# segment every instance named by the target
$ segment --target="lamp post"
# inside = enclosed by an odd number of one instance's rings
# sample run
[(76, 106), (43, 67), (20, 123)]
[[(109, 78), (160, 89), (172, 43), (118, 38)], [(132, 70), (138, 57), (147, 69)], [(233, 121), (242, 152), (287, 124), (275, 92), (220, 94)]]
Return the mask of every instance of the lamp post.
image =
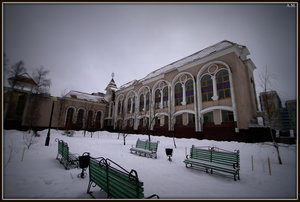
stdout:
[(45, 143), (45, 146), (49, 146), (50, 138), (50, 131), (52, 120), (53, 111), (54, 107), (54, 104), (57, 99), (57, 98), (53, 96), (51, 97), (52, 103), (52, 105), (50, 119), (49, 124), (48, 131)]

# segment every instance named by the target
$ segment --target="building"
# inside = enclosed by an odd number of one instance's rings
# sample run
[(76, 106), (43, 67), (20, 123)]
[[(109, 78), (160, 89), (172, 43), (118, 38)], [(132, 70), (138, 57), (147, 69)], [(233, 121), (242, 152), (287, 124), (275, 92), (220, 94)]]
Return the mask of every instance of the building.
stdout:
[(155, 131), (174, 132), (177, 137), (197, 137), (197, 135), (215, 133), (216, 128), (223, 133), (223, 137), (227, 136), (225, 131), (229, 131), (230, 135), (249, 128), (250, 123), (256, 120), (257, 106), (255, 85), (253, 76), (253, 72), (256, 68), (252, 61), (247, 57), (250, 53), (246, 46), (241, 45), (227, 41), (222, 41), (218, 43), (193, 54), (154, 71), (150, 73), (142, 79), (132, 81), (123, 85), (115, 92), (116, 100), (109, 103), (109, 111), (113, 111), (114, 129), (126, 128), (129, 131), (141, 132), (148, 128)]
[(281, 117), (281, 110), (284, 117), (284, 111), (282, 111), (282, 105), (281, 100), (276, 91), (268, 91), (266, 92), (262, 92), (259, 94), (259, 98), (262, 112), (263, 112), (264, 125), (268, 127), (270, 127), (275, 130), (281, 130), (282, 126)]
[[(124, 130), (130, 133), (143, 133), (151, 131), (155, 135), (161, 135), (181, 137), (189, 137), (226, 140), (231, 140), (241, 136), (257, 121), (257, 105), (255, 85), (253, 72), (256, 68), (253, 62), (248, 58), (249, 52), (246, 46), (241, 45), (225, 40), (151, 72), (143, 78), (126, 83), (118, 88), (113, 77), (105, 89), (106, 93), (94, 93), (90, 94), (76, 91), (71, 91), (55, 101), (53, 116), (52, 127), (76, 130), (82, 129), (87, 130)], [(39, 118), (34, 125), (38, 127), (48, 127), (51, 105), (52, 101), (50, 95), (46, 98), (36, 94), (39, 99), (40, 104), (35, 104)], [(24, 120), (22, 126), (29, 125), (26, 115), (30, 110), (30, 102), (28, 101), (23, 114)]]
[(259, 97), (262, 111), (262, 115), (264, 120), (264, 125), (280, 132), (280, 135), (286, 136), (290, 136), (290, 133), (294, 133), (292, 134), (295, 135), (296, 129), (296, 100), (289, 100), (285, 102), (285, 107), (282, 107), (282, 103), (281, 100), (276, 91), (270, 91), (266, 92), (262, 92)]

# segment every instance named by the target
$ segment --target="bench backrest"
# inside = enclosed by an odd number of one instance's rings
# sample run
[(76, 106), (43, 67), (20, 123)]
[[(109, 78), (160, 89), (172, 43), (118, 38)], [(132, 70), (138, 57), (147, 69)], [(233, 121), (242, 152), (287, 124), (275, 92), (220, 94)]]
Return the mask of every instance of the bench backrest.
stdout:
[(155, 151), (156, 153), (158, 146), (158, 142), (155, 142), (143, 141), (139, 139), (138, 139), (136, 143), (136, 148), (139, 148), (148, 150)]
[(236, 167), (234, 168), (239, 168), (240, 166), (240, 162), (239, 164), (240, 159), (239, 158), (239, 151), (235, 152), (230, 152), (214, 151), (213, 149), (212, 154), (212, 162), (221, 164)]
[(63, 141), (62, 140), (58, 140), (58, 154), (62, 156), (63, 146)]
[(144, 149), (148, 148), (147, 147), (148, 142), (147, 141), (143, 141), (139, 139), (138, 139), (136, 143), (136, 148)]
[(66, 142), (62, 142), (62, 156), (65, 160), (69, 161), (69, 148), (67, 143)]
[(143, 182), (140, 182), (138, 179), (134, 180), (129, 177), (129, 173), (126, 173), (115, 168), (100, 162), (92, 158), (91, 157), (89, 166), (90, 180), (103, 189), (110, 197), (115, 198), (144, 198), (144, 193)]
[(240, 165), (239, 160), (240, 162), (239, 151), (234, 152), (224, 151), (218, 151), (213, 148), (205, 149), (194, 147), (194, 144), (191, 148), (190, 153), (190, 158), (200, 160), (216, 163), (226, 165), (233, 166), (237, 168), (239, 168)]
[(211, 158), (212, 156), (211, 155), (212, 151), (207, 149), (203, 149), (192, 146), (190, 150), (190, 158), (198, 160), (201, 160), (211, 162), (212, 159)]
[(158, 142), (146, 142), (148, 143), (147, 148), (148, 149), (152, 151), (157, 152), (158, 144)]

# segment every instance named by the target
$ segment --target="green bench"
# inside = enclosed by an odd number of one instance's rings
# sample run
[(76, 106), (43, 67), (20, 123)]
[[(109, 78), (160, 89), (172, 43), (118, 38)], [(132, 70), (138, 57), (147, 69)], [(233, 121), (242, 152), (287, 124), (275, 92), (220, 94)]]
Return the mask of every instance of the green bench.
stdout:
[(190, 155), (185, 158), (184, 162), (186, 165), (186, 167), (194, 167), (192, 166), (204, 168), (207, 173), (210, 171), (211, 175), (215, 171), (231, 174), (234, 176), (234, 180), (236, 181), (236, 176), (239, 181), (240, 179), (239, 171), (240, 169), (240, 163), (239, 150), (238, 150), (234, 152), (224, 150), (214, 147), (209, 148), (207, 149), (199, 147), (195, 147), (193, 144), (190, 150)]
[(135, 147), (130, 148), (130, 152), (133, 153), (133, 152), (137, 154), (146, 156), (147, 157), (157, 158), (157, 154), (158, 144), (160, 142), (150, 142), (147, 140), (143, 141), (143, 140), (138, 139)]
[(70, 152), (69, 153), (69, 148), (67, 143), (62, 140), (56, 139), (54, 140), (58, 142), (58, 151), (56, 159), (59, 160), (60, 163), (63, 164), (66, 169), (73, 168), (77, 168), (78, 166), (78, 155), (74, 154)]
[[(126, 170), (114, 162), (109, 159), (106, 159), (102, 157), (98, 158), (94, 158), (90, 157), (89, 166), (89, 182), (87, 192), (89, 194), (94, 198), (92, 194), (91, 187), (99, 186), (103, 190), (107, 193), (107, 198), (124, 198), (122, 199), (131, 198), (137, 198), (139, 199), (144, 198), (144, 192), (143, 183), (138, 178), (137, 172), (135, 170), (131, 170), (131, 172), (126, 171)], [(155, 194), (154, 194), (147, 198), (155, 197), (160, 198)]]

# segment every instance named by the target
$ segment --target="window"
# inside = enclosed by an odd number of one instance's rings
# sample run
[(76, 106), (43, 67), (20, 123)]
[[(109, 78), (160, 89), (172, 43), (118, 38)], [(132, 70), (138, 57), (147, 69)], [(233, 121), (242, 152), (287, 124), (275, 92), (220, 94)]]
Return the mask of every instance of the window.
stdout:
[(183, 105), (181, 104), (183, 100), (183, 92), (182, 85), (181, 83), (177, 83), (175, 86), (175, 106)]
[(111, 106), (110, 111), (111, 109), (110, 114), (111, 118), (113, 115), (113, 104), (112, 102), (110, 108)]
[(83, 126), (83, 119), (84, 111), (85, 110), (81, 109), (78, 111), (76, 124), (78, 129), (81, 129)]
[(168, 116), (164, 116), (164, 126), (168, 126), (169, 120), (168, 121)]
[(93, 111), (89, 110), (91, 111), (88, 111), (87, 124), (86, 124), (88, 129), (92, 129), (93, 127)]
[(206, 75), (202, 77), (201, 81), (201, 85), (202, 99), (203, 102), (209, 101), (213, 100), (211, 98), (213, 95), (213, 86), (211, 77), (208, 75)]
[(185, 83), (186, 95), (187, 104), (190, 104), (194, 103), (194, 93), (193, 82), (191, 79), (189, 80)]
[(71, 129), (72, 125), (72, 121), (74, 110), (73, 108), (69, 108), (67, 112), (66, 123), (66, 129)]
[(188, 117), (188, 124), (195, 124), (195, 115), (194, 114), (190, 114), (189, 112)]
[(211, 112), (209, 112), (203, 115), (204, 121), (204, 123), (214, 123), (213, 112), (212, 110)]
[(149, 103), (150, 99), (150, 95), (149, 91), (146, 95), (146, 111), (150, 110), (149, 109), (149, 107), (150, 101)]
[(144, 96), (142, 93), (140, 96), (139, 110), (139, 111), (143, 111), (144, 105)]
[(119, 99), (118, 106), (118, 114), (121, 114), (122, 109), (122, 105), (121, 107), (122, 104), (122, 101), (120, 100)]
[(227, 70), (221, 70), (216, 74), (217, 84), (217, 90), (219, 99), (231, 98), (230, 91), (230, 86), (229, 75)]
[(101, 127), (101, 115), (102, 115), (100, 111), (98, 111), (96, 115), (96, 129), (100, 129)]
[(182, 123), (183, 118), (182, 120), (182, 114), (177, 116), (176, 115), (176, 119), (175, 122), (176, 120), (175, 124), (178, 125), (182, 125), (183, 121)]
[(155, 124), (156, 126), (160, 126), (160, 119), (161, 118), (157, 117), (155, 119)]
[(135, 111), (135, 96), (133, 96), (132, 101), (132, 113), (136, 112)]
[(155, 103), (154, 107), (155, 109), (159, 109), (159, 108), (161, 101), (161, 93), (159, 89), (158, 88), (155, 92)]
[(230, 122), (234, 121), (233, 111), (232, 113), (232, 111), (228, 111), (222, 110), (222, 122)]
[(168, 87), (165, 87), (163, 90), (163, 108), (169, 107), (168, 106)]
[(131, 113), (131, 98), (128, 98), (127, 111), (127, 113)]
[(73, 114), (74, 110), (73, 108), (69, 108), (67, 112), (67, 121), (72, 121)]

